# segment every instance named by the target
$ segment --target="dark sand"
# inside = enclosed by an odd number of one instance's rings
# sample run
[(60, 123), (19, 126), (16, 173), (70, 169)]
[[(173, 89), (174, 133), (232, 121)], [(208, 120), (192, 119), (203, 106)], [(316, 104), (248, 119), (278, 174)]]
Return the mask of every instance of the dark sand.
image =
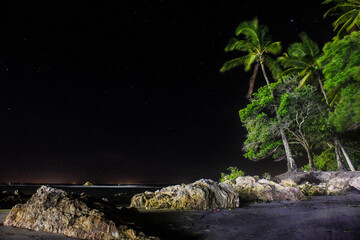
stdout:
[[(307, 240), (338, 239), (345, 239), (360, 240), (360, 193), (356, 191), (343, 196), (331, 196), (313, 197), (311, 201), (293, 202), (277, 202), (252, 204), (235, 209), (227, 209), (207, 211), (185, 211), (143, 210), (129, 221), (145, 227), (140, 229), (147, 234), (170, 240), (203, 239), (215, 240), (260, 239), (303, 239)], [(71, 239), (57, 234), (42, 233), (0, 225), (0, 239), (35, 239), (39, 240), (52, 239), (56, 240)], [(0, 210), (0, 224), (4, 221), (8, 211)]]

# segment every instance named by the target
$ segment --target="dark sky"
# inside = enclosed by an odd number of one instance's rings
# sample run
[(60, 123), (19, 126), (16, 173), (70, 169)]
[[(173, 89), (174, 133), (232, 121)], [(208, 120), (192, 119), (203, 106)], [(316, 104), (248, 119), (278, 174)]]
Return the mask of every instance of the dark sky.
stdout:
[[(267, 1), (253, 0), (223, 1), (137, 0), (97, 1), (11, 1), (0, 2), (0, 98), (0, 182), (16, 182), (81, 183), (87, 181), (98, 183), (187, 183), (200, 178), (211, 178), (215, 180), (230, 166), (237, 166), (248, 174), (279, 173), (286, 171), (286, 162), (273, 163), (272, 159), (254, 163), (244, 158), (241, 148), (246, 132), (239, 121), (238, 110), (246, 105), (246, 95), (250, 73), (244, 73), (242, 68), (224, 74), (218, 73), (222, 63), (236, 55), (224, 52), (224, 48), (239, 23), (258, 16), (260, 23), (268, 26), (274, 41), (282, 41), (284, 48), (290, 43), (298, 40), (297, 36), (302, 30), (321, 45), (333, 37), (331, 19), (323, 20), (322, 15), (329, 6), (322, 6), (321, 1)], [(258, 84), (263, 85), (264, 81), (259, 74)]]

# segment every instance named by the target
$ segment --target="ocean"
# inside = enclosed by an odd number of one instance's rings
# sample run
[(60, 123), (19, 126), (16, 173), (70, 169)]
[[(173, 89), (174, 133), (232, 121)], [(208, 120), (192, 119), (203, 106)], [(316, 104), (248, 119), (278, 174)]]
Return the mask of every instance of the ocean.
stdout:
[(0, 192), (7, 191), (12, 193), (17, 190), (26, 195), (31, 196), (37, 189), (43, 185), (45, 185), (56, 188), (61, 189), (67, 192), (71, 192), (79, 194), (84, 193), (89, 196), (97, 198), (104, 198), (108, 200), (118, 206), (129, 206), (131, 199), (131, 197), (138, 193), (141, 193), (147, 191), (151, 191), (153, 192), (162, 188), (169, 185), (104, 185), (96, 185), (90, 186), (76, 185), (54, 184), (25, 184), (3, 185), (0, 184)]

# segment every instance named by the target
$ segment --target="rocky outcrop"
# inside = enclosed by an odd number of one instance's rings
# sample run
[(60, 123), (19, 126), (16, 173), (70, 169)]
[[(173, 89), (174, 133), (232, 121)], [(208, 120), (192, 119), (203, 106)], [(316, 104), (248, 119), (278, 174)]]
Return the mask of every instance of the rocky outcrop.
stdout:
[[(345, 172), (341, 171), (327, 172), (318, 171), (316, 172), (305, 172), (287, 173), (279, 175), (274, 178), (279, 184), (286, 186), (292, 186), (297, 187), (302, 190), (304, 194), (308, 196), (321, 195), (339, 195), (344, 194), (353, 188), (358, 189), (354, 186), (356, 185), (356, 181), (360, 176), (360, 171), (352, 172)], [(353, 185), (349, 184), (352, 183)]]
[(123, 220), (118, 217), (122, 215), (120, 211), (103, 202), (88, 198), (84, 196), (69, 194), (61, 190), (45, 186), (41, 186), (36, 192), (25, 204), (19, 204), (12, 208), (3, 225), (25, 228), (37, 231), (43, 231), (55, 233), (61, 233), (67, 236), (82, 239), (104, 240), (117, 239), (129, 239), (133, 240), (158, 239), (153, 237), (147, 237), (141, 233), (137, 234), (134, 230), (128, 228)]
[(235, 180), (222, 183), (218, 183), (211, 180), (206, 180), (202, 179), (191, 184), (185, 185), (177, 185), (164, 188), (155, 192), (146, 192), (135, 195), (131, 201), (131, 207), (158, 208), (185, 209), (202, 209), (229, 208), (238, 207), (240, 203), (245, 203), (255, 201), (284, 201), (288, 200), (293, 201), (306, 200), (305, 196), (299, 189), (291, 187), (286, 187), (271, 181), (263, 179), (257, 181), (255, 178), (247, 176), (248, 177), (240, 177)]
[(160, 208), (183, 209), (183, 210), (192, 209), (207, 209), (216, 208), (239, 207), (239, 199), (236, 192), (234, 190), (228, 183), (218, 183), (208, 179), (202, 179), (191, 184), (170, 186), (154, 192), (146, 192), (135, 195), (131, 201), (131, 207)]
[(2, 191), (0, 194), (0, 209), (7, 209), (11, 208), (17, 204), (21, 203), (25, 203), (29, 198), (31, 196), (27, 196), (23, 194), (18, 190), (15, 190), (14, 193), (11, 193), (7, 191)]
[(292, 187), (283, 186), (272, 181), (261, 179), (257, 181), (255, 178), (248, 176), (244, 177), (238, 177), (232, 184), (234, 189), (238, 194), (239, 198), (241, 202), (262, 201), (297, 201), (306, 200), (305, 196), (299, 189)]

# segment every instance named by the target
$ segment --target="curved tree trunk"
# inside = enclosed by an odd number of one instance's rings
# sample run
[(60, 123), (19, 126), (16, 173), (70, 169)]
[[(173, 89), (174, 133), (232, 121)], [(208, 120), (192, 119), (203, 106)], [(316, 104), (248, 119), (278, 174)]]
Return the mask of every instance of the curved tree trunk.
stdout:
[[(279, 128), (281, 136), (285, 151), (287, 160), (287, 164), (288, 172), (293, 172), (298, 170), (298, 169), (292, 156), (291, 150), (286, 136), (283, 128), (281, 127)], [(264, 77), (268, 86), (270, 85), (269, 80), (266, 73), (265, 68), (263, 64), (263, 60), (264, 59), (260, 58), (260, 63), (263, 74)], [(278, 114), (277, 113), (277, 107), (275, 107), (276, 115), (278, 120), (280, 121), (280, 118)]]
[(252, 96), (255, 81), (257, 76), (259, 67), (259, 63), (257, 63), (254, 68), (254, 70), (251, 78), (249, 84), (249, 88), (247, 96), (247, 98), (250, 98), (251, 94)]
[(329, 102), (325, 91), (321, 80), (319, 76), (317, 76), (318, 81), (322, 92), (325, 99), (327, 105), (329, 105)]

